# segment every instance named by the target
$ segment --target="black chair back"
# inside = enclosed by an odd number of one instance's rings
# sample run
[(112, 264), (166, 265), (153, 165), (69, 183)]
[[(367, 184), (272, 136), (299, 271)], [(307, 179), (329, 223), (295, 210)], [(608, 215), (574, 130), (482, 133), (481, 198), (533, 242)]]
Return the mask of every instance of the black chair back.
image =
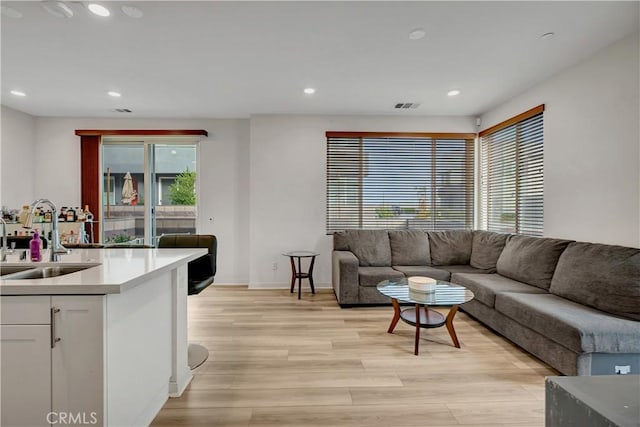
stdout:
[(217, 238), (213, 235), (200, 235), (168, 234), (160, 237), (158, 244), (158, 248), (206, 248), (209, 253), (193, 261), (188, 264), (188, 271), (189, 295), (197, 294), (213, 283), (217, 268), (216, 264), (217, 252)]

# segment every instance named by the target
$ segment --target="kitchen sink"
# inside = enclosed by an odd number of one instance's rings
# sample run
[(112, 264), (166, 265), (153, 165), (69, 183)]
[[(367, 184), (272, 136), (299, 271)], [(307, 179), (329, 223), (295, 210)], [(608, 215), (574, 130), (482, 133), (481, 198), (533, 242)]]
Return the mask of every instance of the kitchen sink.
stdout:
[(29, 269), (8, 274), (2, 277), (5, 280), (41, 279), (61, 276), (85, 270), (100, 265), (98, 264), (85, 264), (81, 265), (66, 265), (42, 267), (35, 268), (31, 267)]
[(1, 266), (0, 264), (0, 276), (3, 276), (28, 270), (35, 268), (32, 266)]

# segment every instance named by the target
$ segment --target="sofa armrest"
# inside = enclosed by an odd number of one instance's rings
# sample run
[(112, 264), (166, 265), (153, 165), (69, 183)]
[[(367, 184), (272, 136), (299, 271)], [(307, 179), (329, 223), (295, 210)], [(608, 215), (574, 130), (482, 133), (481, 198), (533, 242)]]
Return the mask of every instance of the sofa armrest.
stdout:
[(351, 304), (356, 304), (359, 298), (359, 294), (358, 290), (359, 284), (358, 276), (359, 260), (351, 251), (336, 251), (334, 250), (332, 254), (332, 283), (337, 300), (340, 305)]

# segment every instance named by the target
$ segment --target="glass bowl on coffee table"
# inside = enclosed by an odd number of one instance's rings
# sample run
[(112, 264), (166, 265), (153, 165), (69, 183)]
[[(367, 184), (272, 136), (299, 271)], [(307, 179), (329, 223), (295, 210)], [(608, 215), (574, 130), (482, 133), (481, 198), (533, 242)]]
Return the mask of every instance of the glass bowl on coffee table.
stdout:
[[(400, 319), (409, 324), (416, 327), (415, 336), (414, 354), (418, 356), (419, 348), (420, 328), (435, 328), (446, 326), (455, 347), (461, 348), (452, 323), (459, 306), (473, 299), (473, 293), (465, 287), (444, 281), (436, 280), (435, 287), (430, 287), (429, 292), (415, 290), (410, 288), (408, 278), (395, 281), (384, 280), (377, 285), (377, 291), (390, 298), (394, 309), (394, 315), (387, 332), (392, 333)], [(451, 306), (446, 317), (442, 314), (428, 307)], [(400, 309), (400, 303), (412, 303), (415, 307)]]

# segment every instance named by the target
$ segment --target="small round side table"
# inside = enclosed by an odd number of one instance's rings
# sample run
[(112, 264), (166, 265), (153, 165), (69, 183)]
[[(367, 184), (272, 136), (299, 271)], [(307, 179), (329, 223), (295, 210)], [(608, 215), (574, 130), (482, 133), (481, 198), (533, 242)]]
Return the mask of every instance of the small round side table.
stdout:
[[(319, 253), (301, 250), (299, 251), (293, 251), (285, 252), (281, 254), (290, 258), (292, 272), (290, 293), (294, 293), (296, 278), (298, 281), (298, 299), (301, 299), (301, 295), (302, 279), (308, 279), (313, 295), (315, 292), (312, 273), (315, 261), (315, 257), (319, 255)], [(301, 261), (302, 258), (311, 258), (308, 272), (302, 272)], [(297, 269), (296, 264), (295, 259), (297, 259)]]

